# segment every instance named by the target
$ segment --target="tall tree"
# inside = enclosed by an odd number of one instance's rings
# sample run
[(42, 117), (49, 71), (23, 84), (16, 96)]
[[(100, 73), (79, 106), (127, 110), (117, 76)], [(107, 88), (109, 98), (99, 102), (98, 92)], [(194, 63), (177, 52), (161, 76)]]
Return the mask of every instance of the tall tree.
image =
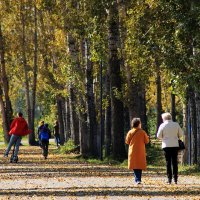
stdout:
[(120, 70), (120, 60), (118, 56), (119, 44), (119, 21), (118, 8), (117, 1), (113, 1), (110, 5), (109, 10), (109, 21), (108, 19), (109, 27), (109, 64), (110, 78), (110, 82), (111, 110), (111, 114), (112, 126), (111, 130), (112, 134), (112, 149), (113, 157), (116, 159), (124, 158), (125, 156), (124, 135), (124, 131), (123, 110), (123, 103), (120, 97), (122, 90), (122, 86)]
[(38, 25), (37, 8), (36, 1), (34, 1), (34, 55), (33, 78), (32, 98), (31, 115), (31, 123), (30, 127), (33, 133), (29, 134), (29, 144), (34, 145), (35, 143), (35, 133), (34, 128), (35, 116), (36, 98), (37, 81), (38, 65)]
[(1, 108), (4, 121), (5, 124), (4, 129), (4, 138), (7, 143), (9, 141), (8, 132), (9, 128), (10, 130), (10, 125), (13, 115), (11, 103), (9, 93), (9, 86), (8, 79), (6, 71), (5, 54), (5, 45), (3, 37), (1, 23), (0, 25), (0, 58), (1, 64), (0, 68), (1, 74), (0, 78), (2, 79), (0, 80), (1, 86), (1, 91), (3, 91), (5, 102), (3, 103), (2, 101), (1, 104), (2, 108)]

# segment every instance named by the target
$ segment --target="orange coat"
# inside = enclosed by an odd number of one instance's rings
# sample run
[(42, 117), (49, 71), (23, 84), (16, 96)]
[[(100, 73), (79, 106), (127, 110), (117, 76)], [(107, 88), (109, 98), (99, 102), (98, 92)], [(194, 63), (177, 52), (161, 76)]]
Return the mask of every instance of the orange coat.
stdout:
[[(149, 137), (148, 137), (146, 132), (143, 130), (139, 128), (135, 129), (136, 128), (132, 128), (128, 133), (126, 137), (126, 141), (124, 142), (129, 145), (128, 158), (128, 168), (131, 170), (135, 169), (139, 169), (146, 170), (146, 154), (145, 143), (146, 145), (149, 141)], [(133, 137), (134, 132), (135, 134), (134, 136)], [(137, 130), (136, 134), (135, 132)]]

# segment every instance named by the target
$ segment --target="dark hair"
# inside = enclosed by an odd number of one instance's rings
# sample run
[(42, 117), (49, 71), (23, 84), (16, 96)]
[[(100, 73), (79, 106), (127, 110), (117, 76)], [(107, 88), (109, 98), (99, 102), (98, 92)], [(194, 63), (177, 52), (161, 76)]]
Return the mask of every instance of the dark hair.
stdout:
[(138, 127), (138, 126), (141, 122), (140, 118), (133, 118), (131, 122), (131, 128), (135, 128)]
[(21, 117), (23, 116), (22, 112), (18, 112), (18, 116)]

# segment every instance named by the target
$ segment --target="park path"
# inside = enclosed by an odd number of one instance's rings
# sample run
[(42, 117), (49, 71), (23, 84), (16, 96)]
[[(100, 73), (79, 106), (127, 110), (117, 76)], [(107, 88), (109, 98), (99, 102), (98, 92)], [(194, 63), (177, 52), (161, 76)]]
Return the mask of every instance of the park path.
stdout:
[[(149, 168), (143, 175), (143, 183), (138, 186), (133, 183), (132, 173), (128, 170), (111, 166), (89, 164), (77, 161), (68, 155), (59, 155), (55, 154), (55, 148), (52, 144), (50, 147), (50, 154), (48, 159), (45, 161), (41, 155), (41, 149), (37, 147), (20, 146), (19, 163), (15, 164), (9, 163), (9, 159), (4, 158), (0, 159), (0, 199), (26, 200), (30, 199), (83, 199), (87, 200), (94, 199), (111, 199), (116, 200), (125, 199), (123, 200), (136, 199), (167, 200), (174, 199), (183, 200), (192, 199), (196, 199), (200, 200), (200, 178), (189, 176), (180, 176), (178, 185), (165, 185), (165, 173), (163, 168), (159, 169)], [(3, 157), (4, 148), (0, 147), (0, 156)]]

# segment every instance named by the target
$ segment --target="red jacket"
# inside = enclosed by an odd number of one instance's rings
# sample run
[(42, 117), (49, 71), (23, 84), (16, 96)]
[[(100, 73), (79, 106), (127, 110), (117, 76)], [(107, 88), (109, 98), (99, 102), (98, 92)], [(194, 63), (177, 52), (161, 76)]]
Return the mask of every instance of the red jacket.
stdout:
[(26, 121), (23, 117), (18, 117), (14, 119), (11, 124), (9, 133), (10, 135), (14, 134), (15, 135), (24, 136), (30, 133), (31, 132), (28, 128), (28, 125)]

